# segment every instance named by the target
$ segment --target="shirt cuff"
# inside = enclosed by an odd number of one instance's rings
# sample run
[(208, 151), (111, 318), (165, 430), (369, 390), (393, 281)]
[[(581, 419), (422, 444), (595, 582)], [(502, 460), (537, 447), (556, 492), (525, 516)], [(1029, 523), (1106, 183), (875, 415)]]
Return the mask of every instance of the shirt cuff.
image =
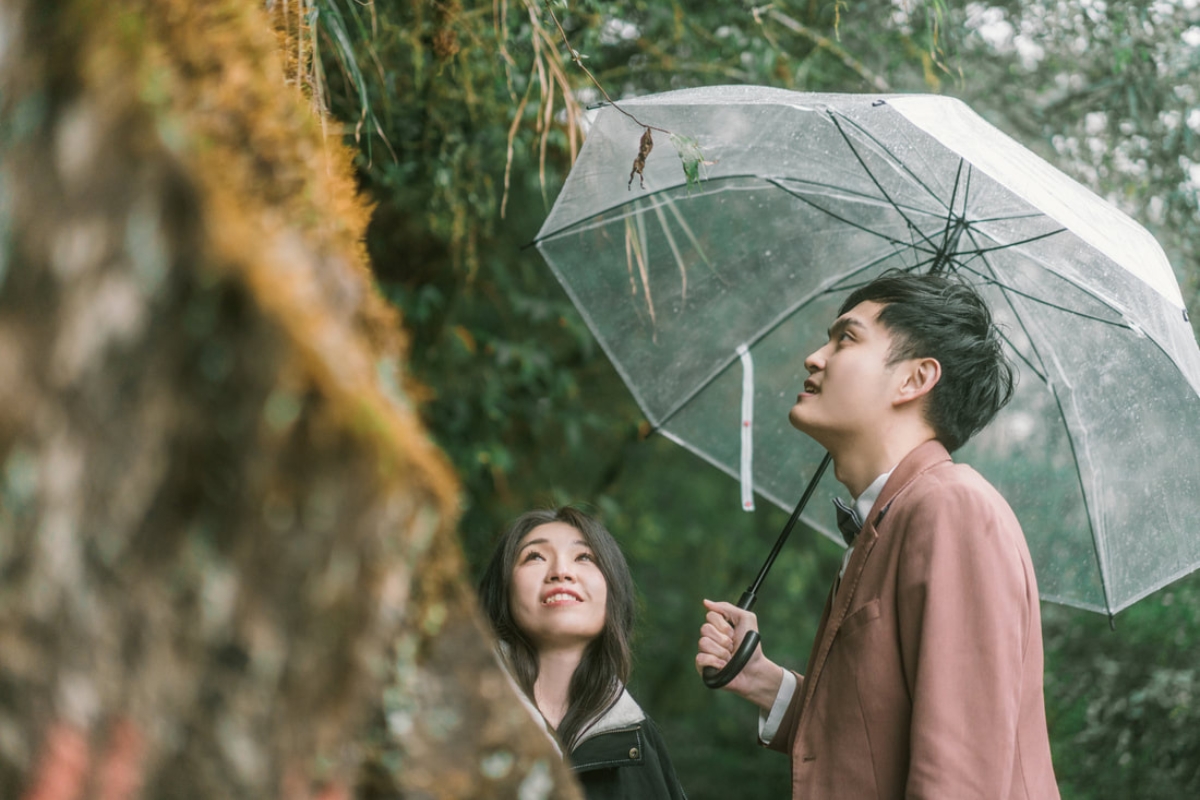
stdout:
[(759, 740), (764, 745), (769, 744), (778, 731), (780, 723), (791, 702), (797, 686), (797, 682), (795, 674), (789, 670), (783, 669), (783, 679), (769, 714), (764, 714), (760, 709), (758, 729)]

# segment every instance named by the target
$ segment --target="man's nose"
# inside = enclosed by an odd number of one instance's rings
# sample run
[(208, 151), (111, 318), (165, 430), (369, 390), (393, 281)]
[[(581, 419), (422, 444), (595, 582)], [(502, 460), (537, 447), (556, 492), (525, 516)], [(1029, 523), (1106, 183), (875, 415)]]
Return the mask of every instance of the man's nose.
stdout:
[(809, 374), (813, 374), (821, 369), (824, 362), (824, 358), (823, 354), (824, 348), (820, 348), (809, 355), (804, 361), (805, 368)]

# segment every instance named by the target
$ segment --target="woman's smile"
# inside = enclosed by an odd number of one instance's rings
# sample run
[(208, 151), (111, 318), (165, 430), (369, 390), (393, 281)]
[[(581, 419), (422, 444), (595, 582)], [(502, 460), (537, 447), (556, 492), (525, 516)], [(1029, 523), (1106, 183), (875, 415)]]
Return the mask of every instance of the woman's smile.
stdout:
[(579, 603), (583, 602), (582, 598), (574, 591), (562, 589), (556, 589), (542, 600), (542, 605), (561, 605)]

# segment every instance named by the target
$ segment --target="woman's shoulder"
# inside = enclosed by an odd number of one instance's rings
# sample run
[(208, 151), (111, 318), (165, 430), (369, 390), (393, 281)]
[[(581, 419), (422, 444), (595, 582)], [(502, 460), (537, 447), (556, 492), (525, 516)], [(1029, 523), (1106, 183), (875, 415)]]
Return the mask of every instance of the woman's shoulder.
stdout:
[(623, 688), (614, 701), (592, 722), (582, 732), (571, 752), (571, 758), (577, 771), (604, 766), (617, 766), (630, 760), (630, 753), (639, 748), (640, 731), (648, 718), (627, 689)]
[(580, 737), (580, 743), (592, 737), (613, 731), (628, 728), (641, 722), (646, 719), (646, 715), (627, 689), (623, 687), (611, 704), (590, 724), (586, 728)]
[(672, 767), (663, 738), (654, 722), (626, 691), (603, 717), (605, 724), (599, 727), (572, 750), (570, 758), (573, 769), (580, 780), (588, 800), (608, 800), (615, 797), (624, 800), (684, 800), (685, 796)]

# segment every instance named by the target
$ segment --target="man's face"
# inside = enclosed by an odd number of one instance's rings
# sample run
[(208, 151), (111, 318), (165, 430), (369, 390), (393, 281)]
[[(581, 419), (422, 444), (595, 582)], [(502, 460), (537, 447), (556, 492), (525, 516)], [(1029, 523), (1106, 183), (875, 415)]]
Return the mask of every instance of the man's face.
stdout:
[(877, 319), (883, 305), (870, 301), (859, 304), (838, 318), (830, 328), (828, 342), (805, 359), (805, 367), (809, 375), (788, 417), (791, 424), (827, 447), (848, 437), (870, 433), (886, 423), (901, 378), (895, 365), (888, 365), (893, 336)]

